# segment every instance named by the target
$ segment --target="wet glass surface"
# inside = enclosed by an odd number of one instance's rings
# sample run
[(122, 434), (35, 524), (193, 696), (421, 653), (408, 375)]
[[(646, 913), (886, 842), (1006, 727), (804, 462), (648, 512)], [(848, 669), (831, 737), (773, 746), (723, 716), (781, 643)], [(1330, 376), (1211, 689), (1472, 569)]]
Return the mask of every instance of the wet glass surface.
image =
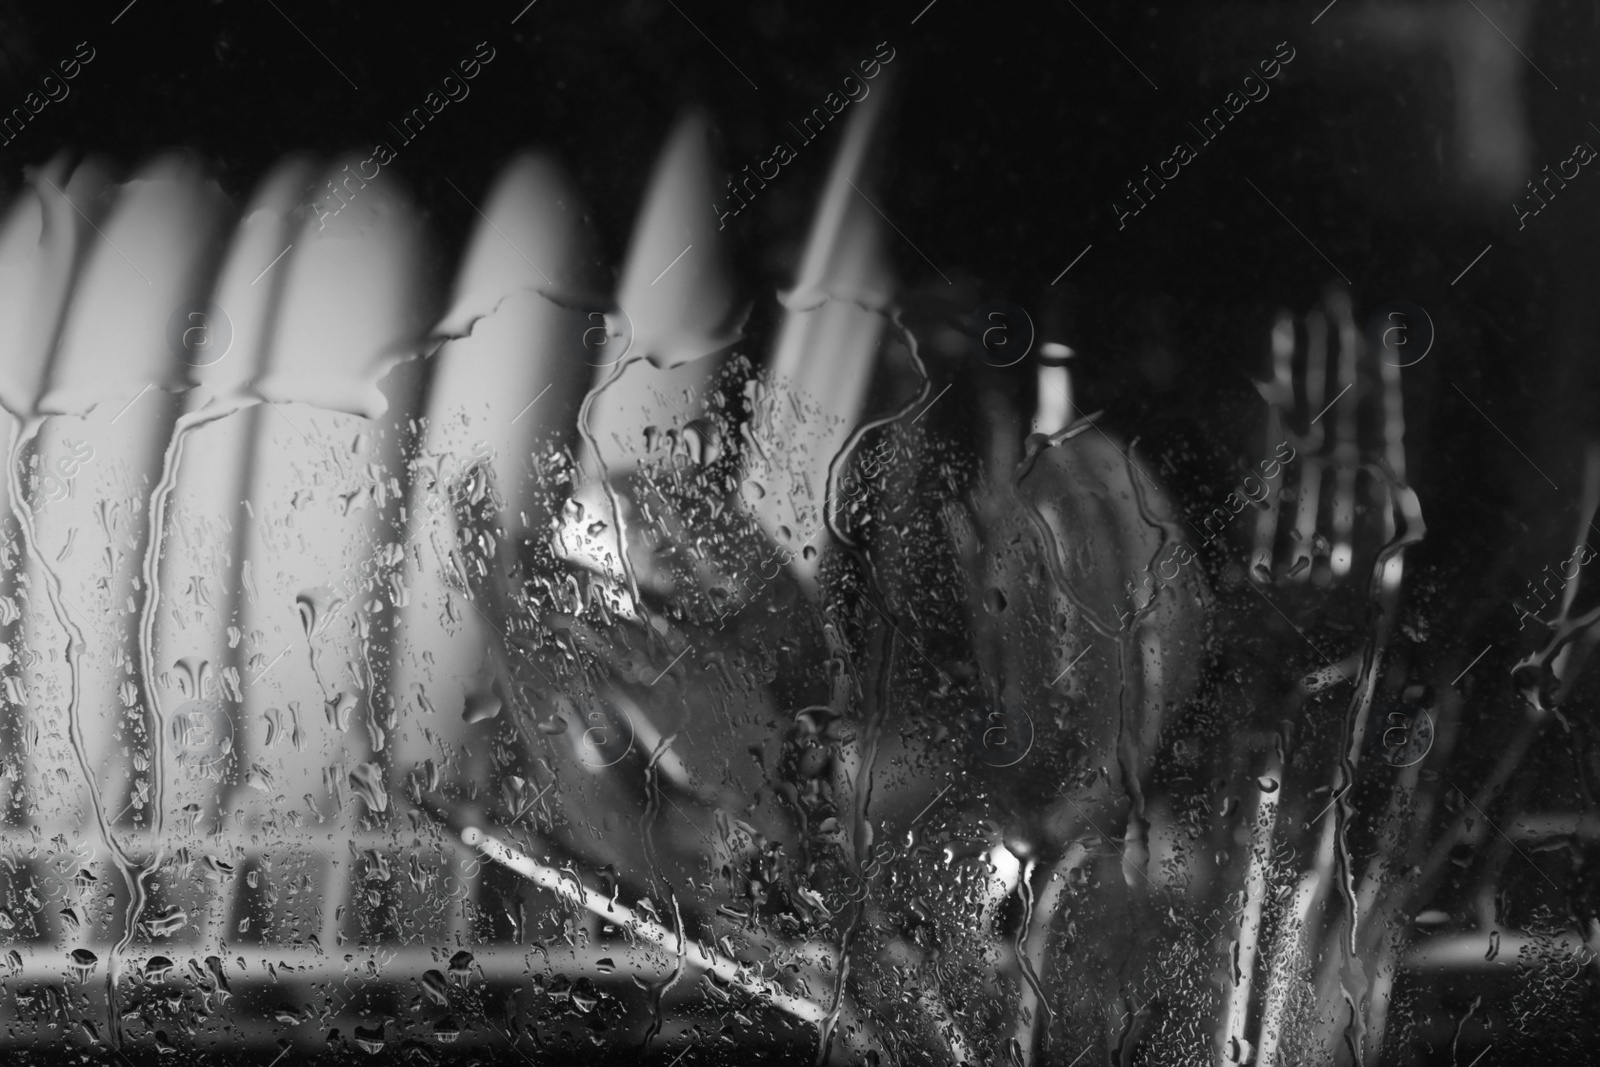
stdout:
[(1594, 436), (1592, 126), (1583, 116), (1594, 20), (1556, 4), (1359, 3), (984, 14), (950, 0), (890, 13), (622, 6), (608, 15), (532, 5), (373, 24), (307, 7), (0, 16), (5, 200), (0, 226), (0, 402), (7, 431), (0, 554), (0, 1042), (10, 1063), (1480, 1064), (1587, 1061), (1600, 965), (1593, 723), (1600, 439)]

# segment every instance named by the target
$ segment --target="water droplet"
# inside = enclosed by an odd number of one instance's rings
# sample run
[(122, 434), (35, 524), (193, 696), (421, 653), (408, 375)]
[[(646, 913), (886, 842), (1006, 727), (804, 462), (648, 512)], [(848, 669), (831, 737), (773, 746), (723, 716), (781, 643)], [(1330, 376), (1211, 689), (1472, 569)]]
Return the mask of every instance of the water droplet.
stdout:
[(1304, 677), (1300, 683), (1303, 690), (1308, 694), (1321, 691), (1344, 679), (1336, 666), (1325, 666), (1314, 671)]
[(506, 701), (499, 679), (495, 679), (488, 687), (467, 694), (463, 712), (463, 718), (469, 725), (496, 718), (500, 713)]
[(351, 715), (356, 703), (354, 696), (349, 693), (341, 691), (325, 702), (325, 713), (329, 724), (341, 732), (347, 731), (350, 727)]
[(205, 966), (216, 988), (226, 993), (230, 988), (228, 980), (222, 968), (222, 961), (218, 955), (206, 956)]
[(296, 595), (296, 608), (304, 631), (308, 638), (314, 634), (318, 620), (319, 605), (312, 591), (306, 590)]
[(583, 977), (575, 981), (571, 989), (570, 998), (574, 1007), (585, 1013), (591, 1012), (598, 1003), (599, 997), (590, 979)]
[(150, 937), (170, 937), (184, 927), (187, 923), (187, 913), (177, 905), (170, 905), (145, 915), (142, 925)]
[(92, 951), (86, 948), (78, 948), (71, 951), (69, 955), (69, 961), (74, 974), (80, 981), (86, 980), (96, 967), (98, 963), (98, 956)]
[[(181, 763), (205, 767), (214, 765), (227, 758), (233, 749), (233, 726), (232, 717), (221, 703), (213, 698), (189, 699), (170, 716), (168, 727), (174, 752)], [(203, 671), (205, 664), (202, 660), (198, 665)]]
[(384, 1024), (380, 1022), (374, 1026), (359, 1025), (354, 1028), (354, 1039), (358, 1046), (368, 1053), (375, 1055), (383, 1051), (385, 1044)]
[(388, 797), (384, 784), (382, 765), (375, 762), (359, 764), (349, 773), (349, 782), (356, 795), (363, 800), (371, 811), (381, 813), (387, 809)]

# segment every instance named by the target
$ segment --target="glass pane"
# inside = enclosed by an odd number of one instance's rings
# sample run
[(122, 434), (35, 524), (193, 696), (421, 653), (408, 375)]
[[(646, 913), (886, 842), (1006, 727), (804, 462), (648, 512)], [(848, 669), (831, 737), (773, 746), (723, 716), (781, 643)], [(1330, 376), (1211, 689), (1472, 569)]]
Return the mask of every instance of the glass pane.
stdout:
[(372, 25), (341, 8), (108, 9), (83, 25), (0, 12), (5, 201), (0, 219), (0, 404), (7, 433), (0, 515), (0, 1037), (7, 1063), (211, 1062), (1378, 1065), (1582, 1062), (1598, 1019), (1592, 653), (1600, 637), (1591, 548), (1600, 501), (1587, 169), (1600, 131), (1581, 111), (1591, 24), (1559, 5), (1391, 3), (985, 11), (947, 1), (890, 12), (630, 5), (604, 12), (528, 4)]

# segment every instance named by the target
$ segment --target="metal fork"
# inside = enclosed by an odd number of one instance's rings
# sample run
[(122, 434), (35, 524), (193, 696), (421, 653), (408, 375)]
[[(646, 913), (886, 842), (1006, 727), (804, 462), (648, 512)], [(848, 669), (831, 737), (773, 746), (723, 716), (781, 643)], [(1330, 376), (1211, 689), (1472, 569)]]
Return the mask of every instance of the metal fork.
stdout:
[[(1341, 684), (1352, 684), (1343, 753), (1332, 786), (1333, 800), (1312, 822), (1328, 813), (1311, 868), (1288, 899), (1264, 988), (1258, 1035), (1249, 1039), (1270, 873), (1285, 793), (1285, 742), (1280, 736), (1256, 769), (1261, 784), (1253, 807), (1240, 812), (1252, 825), (1250, 859), (1244, 877), (1245, 904), (1240, 908), (1236, 980), (1226, 989), (1218, 1055), (1227, 1062), (1255, 1055), (1264, 1067), (1277, 1057), (1289, 984), (1306, 926), (1328, 894), (1349, 779), (1360, 757), (1383, 645), (1393, 622), (1403, 570), (1403, 547), (1421, 535), (1420, 512), (1405, 482), (1404, 424), (1399, 365), (1371, 342), (1357, 324), (1350, 296), (1340, 287), (1331, 287), (1299, 326), (1288, 312), (1280, 312), (1271, 330), (1272, 377), (1257, 387), (1268, 405), (1260, 460), (1229, 498), (1244, 497), (1259, 508), (1249, 526), (1246, 578), (1270, 620), (1277, 615), (1295, 631), (1288, 647), (1310, 644), (1323, 662), (1300, 681), (1282, 714), (1292, 723), (1316, 695)], [(1377, 601), (1380, 616), (1372, 633), (1353, 650), (1329, 655), (1301, 627), (1319, 612), (1349, 604), (1349, 594), (1329, 600), (1327, 595), (1356, 587)], [(1403, 730), (1382, 737), (1399, 743), (1384, 751), (1395, 759), (1411, 736)], [(1371, 518), (1358, 524), (1358, 499), (1365, 491)], [(1303, 591), (1309, 584), (1325, 591), (1308, 602)]]

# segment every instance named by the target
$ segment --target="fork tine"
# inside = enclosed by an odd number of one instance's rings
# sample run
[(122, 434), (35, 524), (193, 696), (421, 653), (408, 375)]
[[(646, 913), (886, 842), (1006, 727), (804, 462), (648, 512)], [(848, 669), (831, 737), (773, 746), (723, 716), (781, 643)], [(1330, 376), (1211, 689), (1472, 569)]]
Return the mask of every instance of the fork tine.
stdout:
[[(1287, 577), (1294, 582), (1305, 582), (1310, 576), (1317, 516), (1320, 504), (1323, 460), (1319, 454), (1324, 434), (1320, 421), (1309, 425), (1304, 443), (1305, 454), (1301, 455), (1294, 534)], [(1306, 316), (1307, 341), (1304, 386), (1308, 417), (1315, 418), (1322, 408), (1326, 382), (1326, 360), (1328, 324), (1319, 306)]]
[[(1305, 320), (1307, 343), (1303, 382), (1307, 417), (1314, 418), (1322, 411), (1326, 399), (1328, 343), (1330, 326), (1322, 305), (1317, 305), (1309, 312)], [(1320, 455), (1325, 438), (1325, 425), (1318, 420), (1309, 424), (1306, 435), (1306, 448), (1309, 453)]]
[[(1257, 515), (1254, 543), (1249, 570), (1252, 578), (1271, 583), (1273, 555), (1280, 512), (1280, 492), (1287, 475), (1281, 463), (1271, 476), (1262, 475), (1266, 485), (1265, 506)], [(1270, 335), (1274, 370), (1272, 392), (1274, 396), (1293, 399), (1291, 370), (1294, 345), (1294, 323), (1289, 311), (1279, 310)], [(1268, 401), (1265, 448), (1271, 452), (1284, 440), (1282, 411), (1278, 403)]]
[[(1395, 477), (1403, 483), (1406, 479), (1405, 447), (1404, 442), (1405, 426), (1400, 367), (1379, 356), (1377, 360), (1380, 375), (1383, 400), (1383, 426), (1384, 456)], [(1378, 485), (1375, 490), (1381, 495), (1384, 543), (1392, 541), (1396, 532), (1395, 501), (1386, 486)], [(1398, 589), (1403, 573), (1403, 554), (1396, 553), (1386, 562), (1381, 581), (1385, 592)]]
[[(1330, 293), (1326, 301), (1336, 329), (1339, 343), (1335, 400), (1335, 435), (1331, 457), (1335, 472), (1331, 517), (1333, 533), (1329, 565), (1333, 578), (1338, 579), (1349, 573), (1353, 562), (1352, 532), (1353, 528), (1356, 481), (1361, 457), (1358, 436), (1359, 390), (1357, 386), (1358, 363), (1363, 353), (1364, 343), (1353, 316), (1349, 293), (1340, 288)], [(1347, 401), (1343, 396), (1346, 389), (1356, 394)]]

